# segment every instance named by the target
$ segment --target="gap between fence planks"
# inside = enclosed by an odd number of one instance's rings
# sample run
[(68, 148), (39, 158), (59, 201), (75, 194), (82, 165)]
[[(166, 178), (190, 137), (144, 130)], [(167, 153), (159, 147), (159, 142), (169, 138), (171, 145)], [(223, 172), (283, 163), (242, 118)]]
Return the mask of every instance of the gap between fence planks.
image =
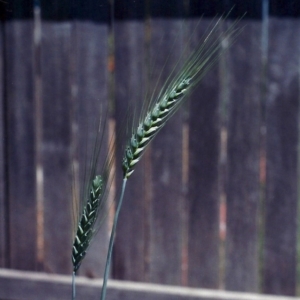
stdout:
[[(300, 298), (284, 296), (278, 296), (264, 295), (216, 290), (185, 288), (165, 285), (138, 283), (123, 281), (111, 280), (108, 284), (107, 300), (141, 300), (139, 299), (149, 300), (242, 300), (299, 300)], [(50, 275), (50, 274), (0, 269), (0, 300), (38, 300), (42, 299), (47, 300), (54, 299), (69, 300), (71, 293), (71, 277), (63, 275)], [(80, 299), (90, 300), (94, 299), (100, 294), (102, 282), (101, 279), (94, 280), (81, 277), (77, 277), (77, 297)]]

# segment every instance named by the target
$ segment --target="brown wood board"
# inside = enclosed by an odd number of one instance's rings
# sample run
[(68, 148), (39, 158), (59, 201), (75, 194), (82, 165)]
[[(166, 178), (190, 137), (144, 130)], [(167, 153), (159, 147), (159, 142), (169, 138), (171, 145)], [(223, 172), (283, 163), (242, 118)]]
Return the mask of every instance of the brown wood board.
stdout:
[(260, 127), (260, 112), (261, 56), (260, 45), (261, 23), (253, 21), (241, 21), (240, 25), (246, 25), (244, 29), (229, 50), (229, 60), (227, 73), (229, 77), (229, 89), (228, 146), (227, 216), (226, 252), (225, 259), (225, 287), (229, 290), (257, 292), (258, 288), (258, 210), (260, 197), (259, 176)]
[(71, 75), (70, 71), (71, 57), (71, 23), (52, 23), (43, 21), (42, 26), (41, 55), (42, 99), (42, 126), (43, 130), (42, 153), (43, 180), (44, 230), (44, 270), (57, 273), (69, 273), (71, 269), (72, 220), (71, 216), (72, 204), (71, 205), (72, 189), (71, 162)]
[[(188, 263), (188, 285), (206, 288), (218, 288), (219, 284), (219, 192), (219, 173), (220, 129), (219, 102), (220, 94), (220, 82), (218, 68), (218, 63), (208, 73), (200, 83), (190, 97), (189, 108), (189, 159), (188, 192)], [(191, 24), (191, 29), (196, 30), (194, 34), (191, 47), (196, 47), (204, 34), (207, 34), (207, 28), (212, 22), (208, 20), (201, 20), (200, 23), (194, 20)]]
[[(84, 182), (89, 174), (92, 157), (98, 145), (94, 144), (97, 142), (98, 126), (100, 124), (100, 129), (98, 142), (101, 142), (102, 133), (104, 134), (97, 164), (97, 174), (102, 175), (102, 166), (107, 156), (108, 148), (108, 102), (107, 95), (108, 91), (107, 82), (108, 75), (107, 66), (108, 38), (108, 28), (106, 24), (97, 24), (84, 21), (77, 21), (74, 25), (73, 29), (74, 55), (74, 75), (73, 80), (75, 88), (73, 94), (74, 104), (74, 121), (77, 125), (73, 137), (73, 142), (76, 149), (74, 154), (79, 163), (79, 181), (77, 185), (84, 189)], [(94, 277), (103, 275), (108, 243), (108, 224), (107, 211), (104, 211), (101, 217), (105, 218), (79, 270), (79, 274)], [(81, 197), (82, 193), (77, 196)]]
[(13, 268), (27, 270), (34, 270), (36, 266), (36, 234), (37, 230), (36, 223), (35, 174), (35, 154), (34, 91), (33, 62), (33, 22), (31, 21), (12, 21), (5, 24), (5, 54), (6, 67), (5, 82), (7, 110), (6, 112), (7, 132), (7, 165), (8, 175), (7, 179), (9, 211), (9, 253), (10, 259), (9, 266)]
[(263, 280), (263, 291), (267, 293), (291, 295), (295, 295), (296, 289), (297, 223), (297, 213), (298, 157), (299, 144), (298, 137), (299, 118), (298, 114), (299, 104), (299, 81), (300, 23), (296, 20), (288, 20), (271, 19), (269, 29), (269, 48), (267, 69), (268, 81), (266, 111), (266, 165), (267, 171), (265, 213), (264, 269)]
[[(181, 285), (182, 266), (181, 261), (182, 256), (183, 230), (183, 199), (182, 168), (183, 118), (182, 111), (179, 110), (167, 123), (164, 128), (160, 131), (150, 145), (151, 169), (150, 231), (149, 256), (149, 282)], [(151, 22), (150, 57), (150, 86), (157, 95), (162, 88), (174, 69), (175, 66), (179, 67), (178, 62), (181, 56), (183, 49), (183, 28), (181, 20), (155, 18)], [(177, 68), (174, 74), (180, 69)]]

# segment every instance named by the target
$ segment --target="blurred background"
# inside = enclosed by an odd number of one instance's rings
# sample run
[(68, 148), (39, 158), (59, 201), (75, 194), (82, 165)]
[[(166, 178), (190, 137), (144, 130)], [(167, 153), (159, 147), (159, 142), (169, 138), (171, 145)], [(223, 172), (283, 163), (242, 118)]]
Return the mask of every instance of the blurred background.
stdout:
[[(117, 143), (115, 159), (116, 176), (111, 197), (118, 192), (122, 175), (121, 168), (124, 118), (130, 104), (140, 108), (147, 94), (162, 86), (177, 61), (183, 64), (182, 53), (193, 50), (213, 19), (232, 10), (228, 18), (221, 22), (220, 32), (225, 31), (237, 19), (244, 16), (238, 25), (243, 29), (232, 45), (225, 38), (222, 45), (224, 52), (211, 71), (207, 73), (190, 98), (153, 141), (129, 181), (117, 230), (111, 274), (112, 279), (235, 291), (295, 296), (300, 293), (298, 217), (299, 183), (298, 166), (299, 162), (300, 4), (299, 0), (168, 0), (67, 0), (0, 0), (0, 268), (63, 274), (72, 274), (71, 249), (73, 233), (72, 200), (73, 190), (82, 184), (82, 177), (89, 162), (84, 154), (87, 148), (93, 148), (96, 132), (90, 129), (99, 116), (100, 108), (109, 110), (109, 125), (105, 134), (106, 145), (114, 132)], [(80, 275), (97, 279), (103, 275), (113, 207), (80, 268)]]

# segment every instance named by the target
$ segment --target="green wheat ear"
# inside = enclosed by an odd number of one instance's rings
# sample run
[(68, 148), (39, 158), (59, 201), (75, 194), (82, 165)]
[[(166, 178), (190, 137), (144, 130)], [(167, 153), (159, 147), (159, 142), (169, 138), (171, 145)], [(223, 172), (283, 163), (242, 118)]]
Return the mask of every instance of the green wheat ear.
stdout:
[(104, 190), (104, 181), (102, 177), (97, 174), (92, 181), (89, 188), (89, 194), (84, 206), (83, 206), (80, 219), (77, 226), (77, 229), (72, 248), (72, 262), (73, 266), (72, 287), (72, 300), (75, 300), (76, 296), (75, 276), (82, 262), (93, 239), (93, 238), (97, 231), (96, 222), (98, 221), (100, 213), (103, 208), (105, 201), (103, 190)]
[(147, 146), (175, 112), (182, 104), (187, 97), (186, 97), (214, 64), (220, 55), (222, 46), (221, 42), (224, 38), (234, 40), (239, 31), (236, 27), (237, 21), (224, 33), (220, 35), (219, 31), (222, 18), (220, 18), (209, 32), (198, 48), (187, 60), (175, 78), (165, 83), (163, 89), (159, 94), (158, 98), (154, 101), (149, 101), (148, 108), (141, 118), (135, 130), (133, 130), (130, 140), (125, 149), (122, 166), (123, 172), (123, 178), (128, 178), (134, 171), (135, 166), (142, 156)]
[(79, 268), (81, 263), (85, 256), (94, 234), (94, 228), (99, 212), (101, 198), (103, 191), (103, 181), (101, 176), (97, 175), (92, 182), (90, 189), (89, 197), (86, 204), (83, 209), (80, 221), (79, 221), (76, 234), (74, 240), (72, 251), (72, 255), (73, 271), (76, 272)]
[(82, 196), (85, 199), (81, 199), (81, 210), (79, 211), (77, 216), (78, 220), (76, 226), (72, 249), (72, 256), (73, 272), (76, 273), (80, 266), (94, 237), (98, 231), (100, 226), (107, 215), (107, 208), (108, 196), (114, 175), (112, 171), (112, 167), (114, 151), (114, 145), (111, 145), (108, 150), (107, 158), (103, 165), (101, 175), (95, 175), (96, 165), (97, 167), (98, 158), (92, 159), (91, 166), (92, 170), (87, 182), (84, 193)]
[[(115, 146), (114, 137), (112, 137), (107, 149), (104, 149), (107, 124), (108, 124), (107, 111), (104, 117), (100, 117), (93, 150), (90, 161), (87, 167), (88, 171), (86, 174), (81, 195), (78, 202), (74, 196), (75, 219), (74, 238), (72, 246), (72, 256), (71, 254), (73, 268), (72, 287), (72, 299), (74, 300), (76, 295), (75, 284), (75, 276), (81, 265), (94, 238), (107, 215), (108, 209), (109, 192), (114, 178), (113, 159), (114, 158)], [(104, 150), (106, 153), (103, 160), (100, 161), (100, 154), (104, 154)], [(100, 172), (97, 171), (99, 168)]]

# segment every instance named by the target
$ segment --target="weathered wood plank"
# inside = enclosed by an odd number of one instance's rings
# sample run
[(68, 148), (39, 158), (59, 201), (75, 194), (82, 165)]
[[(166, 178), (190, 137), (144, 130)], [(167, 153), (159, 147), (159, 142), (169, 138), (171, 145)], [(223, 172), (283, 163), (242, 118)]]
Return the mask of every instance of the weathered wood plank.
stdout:
[[(188, 285), (207, 288), (218, 288), (219, 284), (219, 162), (220, 140), (220, 127), (219, 104), (220, 83), (218, 69), (216, 65), (205, 77), (190, 97), (189, 112), (189, 158), (188, 203), (189, 209), (188, 220), (189, 224), (188, 253)], [(198, 25), (198, 21), (192, 21), (191, 28), (195, 30), (197, 28), (194, 34), (191, 48), (196, 47), (203, 38), (209, 25), (211, 25), (211, 20), (203, 19)]]
[[(149, 300), (197, 300), (271, 300), (299, 300), (300, 298), (284, 296), (274, 296), (245, 293), (231, 292), (216, 290), (186, 288), (171, 286), (111, 280), (108, 284), (107, 300), (138, 300), (142, 299)], [(43, 299), (47, 300), (54, 299), (69, 300), (71, 293), (71, 284), (69, 276), (57, 275), (52, 275), (43, 273), (23, 272), (11, 270), (0, 269), (0, 300), (38, 300)], [(89, 300), (99, 298), (102, 280), (95, 280), (79, 277), (77, 280), (77, 298)]]
[(67, 273), (71, 271), (71, 253), (72, 233), (71, 204), (72, 188), (70, 152), (71, 148), (71, 77), (70, 69), (71, 55), (71, 24), (66, 22), (62, 23), (53, 23), (42, 21), (41, 60), (42, 96), (42, 109), (43, 119), (42, 126), (43, 130), (42, 153), (44, 212), (44, 270), (57, 273)]
[(299, 69), (300, 37), (300, 22), (295, 20), (287, 20), (271, 19), (269, 31), (268, 82), (266, 112), (266, 123), (267, 133), (266, 137), (267, 179), (265, 213), (264, 273), (263, 278), (263, 292), (277, 294), (294, 295), (296, 291), (296, 279), (297, 231), (297, 189), (298, 179), (297, 174), (299, 122), (298, 110), (299, 106)]
[(4, 51), (3, 32), (4, 28), (3, 24), (0, 24), (0, 267), (6, 267), (8, 264), (7, 237), (8, 239), (7, 208), (7, 200), (5, 186), (6, 179), (5, 176), (5, 144), (5, 130), (4, 99)]
[[(120, 21), (115, 22), (115, 100), (116, 98), (115, 106), (116, 126), (118, 135), (117, 158), (116, 170), (117, 174), (117, 192), (120, 191), (122, 177), (121, 167), (125, 146), (130, 137), (131, 121), (126, 121), (126, 117), (132, 118), (136, 116), (128, 109), (130, 105), (134, 109), (139, 112), (144, 99), (145, 71), (144, 48), (144, 22), (137, 20)], [(119, 279), (142, 281), (146, 280), (145, 274), (146, 270), (147, 225), (147, 218), (145, 188), (145, 156), (137, 166), (134, 172), (128, 181), (122, 209), (120, 215), (115, 244), (113, 268), (113, 277)], [(125, 132), (124, 127), (128, 126), (129, 133), (124, 140)]]
[[(83, 183), (90, 168), (90, 161), (94, 152), (99, 120), (102, 116), (102, 125), (105, 132), (100, 155), (101, 156), (98, 160), (98, 168), (101, 172), (101, 167), (107, 155), (108, 137), (108, 123), (105, 124), (105, 116), (108, 109), (107, 92), (107, 63), (108, 41), (108, 29), (107, 24), (92, 23), (87, 21), (77, 21), (74, 25), (73, 41), (74, 45), (73, 49), (74, 53), (74, 66), (75, 70), (73, 87), (75, 87), (73, 97), (75, 100), (75, 106), (77, 129), (74, 137), (78, 152), (80, 181), (79, 184), (83, 188)], [(83, 262), (79, 270), (79, 274), (93, 277), (103, 275), (108, 243), (108, 217), (102, 225)]]
[(5, 57), (6, 65), (5, 69), (6, 99), (7, 145), (7, 160), (8, 177), (7, 179), (8, 193), (7, 197), (9, 205), (9, 251), (10, 261), (9, 266), (12, 268), (28, 270), (34, 270), (36, 263), (36, 234), (37, 230), (36, 223), (35, 174), (35, 147), (34, 114), (35, 110), (34, 105), (33, 48), (33, 21), (10, 21), (5, 24)]
[[(150, 224), (149, 263), (149, 281), (154, 283), (175, 284), (180, 285), (182, 280), (182, 269), (183, 215), (182, 154), (183, 132), (182, 127), (183, 123), (182, 112), (178, 111), (168, 122), (165, 128), (162, 129), (152, 142), (150, 150), (151, 164), (151, 183)], [(184, 44), (183, 25), (183, 21), (175, 18), (179, 16), (183, 9), (181, 1), (172, 1), (167, 5), (161, 1), (151, 1), (151, 28), (150, 51), (150, 96), (153, 90), (157, 95), (176, 66), (179, 67), (178, 61), (183, 50)], [(174, 18), (168, 18), (156, 17), (160, 13)]]
[(257, 292), (258, 286), (258, 208), (260, 196), (259, 177), (260, 122), (260, 95), (261, 69), (260, 37), (261, 33), (261, 23), (253, 21), (242, 21), (240, 26), (247, 25), (234, 44), (229, 50), (229, 60), (227, 73), (229, 77), (229, 97), (228, 142), (228, 171), (227, 194), (227, 228), (225, 265), (226, 269), (225, 280), (225, 287), (229, 290)]

